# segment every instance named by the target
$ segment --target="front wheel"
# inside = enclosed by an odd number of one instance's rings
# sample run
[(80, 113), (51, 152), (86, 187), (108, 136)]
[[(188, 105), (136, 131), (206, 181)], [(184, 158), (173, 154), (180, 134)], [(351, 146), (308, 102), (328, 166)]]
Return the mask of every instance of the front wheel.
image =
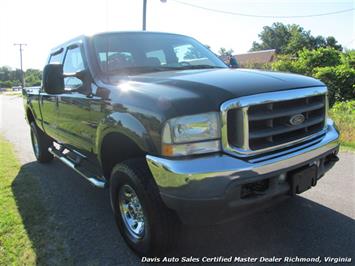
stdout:
[(110, 192), (111, 204), (116, 221), (121, 234), (127, 243), (134, 251), (140, 255), (159, 255), (171, 248), (175, 244), (180, 225), (179, 219), (174, 212), (166, 207), (162, 201), (157, 187), (144, 160), (136, 159), (126, 161), (115, 166), (112, 172), (110, 182)]
[(32, 145), (35, 156), (38, 162), (45, 163), (49, 162), (53, 159), (53, 155), (48, 151), (48, 149), (52, 144), (52, 143), (51, 139), (40, 130), (34, 122), (31, 122), (30, 126), (31, 128), (31, 133), (30, 131), (31, 137)]

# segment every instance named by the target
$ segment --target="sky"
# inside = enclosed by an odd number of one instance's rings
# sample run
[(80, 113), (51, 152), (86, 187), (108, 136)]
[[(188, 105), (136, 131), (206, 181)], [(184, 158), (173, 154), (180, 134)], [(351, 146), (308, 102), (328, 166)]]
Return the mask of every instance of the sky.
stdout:
[[(0, 66), (7, 65), (14, 69), (20, 67), (19, 48), (13, 43), (26, 43), (23, 53), (23, 61), (24, 69), (33, 68), (42, 69), (50, 49), (65, 41), (82, 34), (90, 35), (98, 32), (111, 31), (142, 30), (142, 12), (143, 0), (0, 0)], [(236, 16), (199, 9), (179, 3), (175, 0), (166, 0), (164, 4), (159, 0), (147, 0), (147, 30), (177, 33), (191, 36), (210, 47), (216, 53), (220, 47), (231, 48), (236, 53), (244, 53), (250, 49), (253, 41), (258, 41), (258, 35), (264, 26), (277, 22), (288, 24), (296, 23), (311, 31), (312, 35), (333, 36), (346, 48), (355, 49), (355, 11), (328, 16), (301, 18), (263, 18)], [(212, 9), (255, 15), (278, 16), (293, 16), (326, 13), (346, 9), (355, 8), (355, 0), (239, 0), (179, 0)]]

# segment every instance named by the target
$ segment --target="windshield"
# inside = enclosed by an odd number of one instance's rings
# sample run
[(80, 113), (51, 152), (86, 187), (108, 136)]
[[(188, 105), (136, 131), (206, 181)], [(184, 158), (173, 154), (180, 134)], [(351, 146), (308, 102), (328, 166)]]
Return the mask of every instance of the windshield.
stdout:
[(207, 48), (192, 38), (180, 35), (157, 33), (138, 33), (114, 33), (98, 35), (94, 37), (93, 41), (96, 57), (101, 71), (105, 74), (135, 74), (160, 71), (191, 69), (218, 68), (226, 68), (227, 66)]

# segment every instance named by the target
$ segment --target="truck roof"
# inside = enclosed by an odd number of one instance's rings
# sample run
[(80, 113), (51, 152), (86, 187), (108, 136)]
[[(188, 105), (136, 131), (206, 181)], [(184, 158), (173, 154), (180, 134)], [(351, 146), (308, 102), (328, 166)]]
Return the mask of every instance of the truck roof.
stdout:
[(72, 43), (83, 41), (86, 39), (91, 38), (96, 36), (114, 34), (121, 34), (119, 33), (126, 34), (161, 34), (170, 35), (183, 36), (188, 37), (185, 35), (174, 33), (163, 32), (149, 31), (110, 31), (108, 32), (103, 32), (97, 33), (90, 35), (80, 35), (65, 42), (51, 49), (50, 54), (53, 54), (57, 52), (64, 47), (65, 47), (71, 44)]

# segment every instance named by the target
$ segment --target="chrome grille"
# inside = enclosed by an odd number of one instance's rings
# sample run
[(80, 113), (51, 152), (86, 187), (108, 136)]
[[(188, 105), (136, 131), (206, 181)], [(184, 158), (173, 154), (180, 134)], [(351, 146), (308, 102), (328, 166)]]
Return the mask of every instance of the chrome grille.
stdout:
[(297, 144), (321, 135), (324, 131), (327, 107), (326, 93), (327, 91), (325, 87), (310, 88), (285, 91), (266, 93), (243, 97), (226, 102), (221, 106), (222, 114), (222, 142), (225, 150), (229, 152), (237, 153), (241, 155), (252, 155)]

